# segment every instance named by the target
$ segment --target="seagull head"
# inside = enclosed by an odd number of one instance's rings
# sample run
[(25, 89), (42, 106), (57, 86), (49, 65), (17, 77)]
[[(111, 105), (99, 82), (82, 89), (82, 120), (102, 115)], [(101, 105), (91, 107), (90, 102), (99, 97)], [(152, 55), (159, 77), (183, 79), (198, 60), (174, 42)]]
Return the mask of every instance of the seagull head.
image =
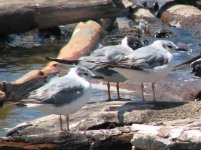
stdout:
[(139, 41), (141, 40), (137, 38), (132, 36), (127, 36), (121, 41), (121, 45), (126, 46), (128, 46), (134, 50), (135, 50), (143, 46), (144, 45), (142, 41)]
[(152, 45), (153, 46), (158, 48), (162, 48), (174, 53), (174, 52), (183, 51), (188, 51), (186, 49), (180, 48), (172, 42), (167, 40), (157, 40), (153, 42)]
[(71, 68), (69, 74), (72, 70), (73, 73), (75, 71), (77, 75), (86, 79), (90, 79), (96, 76), (88, 69), (84, 67), (76, 66), (78, 67)]

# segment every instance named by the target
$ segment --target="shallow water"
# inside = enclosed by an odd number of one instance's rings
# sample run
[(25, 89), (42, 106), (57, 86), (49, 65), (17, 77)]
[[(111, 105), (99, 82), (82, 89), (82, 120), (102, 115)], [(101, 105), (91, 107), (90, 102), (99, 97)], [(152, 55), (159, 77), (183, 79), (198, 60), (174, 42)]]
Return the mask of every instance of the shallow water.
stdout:
[[(55, 50), (41, 50), (36, 47), (35, 50), (21, 49), (23, 50), (15, 50), (9, 49), (6, 51), (0, 52), (0, 82), (5, 81), (9, 81), (7, 82), (13, 81), (17, 79), (23, 75), (31, 70), (35, 69), (39, 69), (45, 66), (47, 62), (44, 58), (44, 56), (51, 56), (55, 57), (59, 51)], [(43, 114), (33, 109), (29, 109), (24, 107), (20, 108), (13, 107), (12, 105), (7, 105), (0, 109), (0, 137), (5, 135), (8, 129), (13, 127), (20, 123), (37, 118), (43, 116)], [(191, 29), (184, 29), (170, 28), (173, 33), (175, 33), (175, 36), (168, 39), (177, 43), (180, 42), (185, 43), (189, 49), (189, 53), (184, 53), (181, 55), (176, 55), (178, 64), (200, 53), (200, 49), (201, 38)], [(127, 31), (122, 32), (117, 30), (116, 32), (111, 32), (105, 39), (103, 43), (105, 45), (115, 44), (119, 43), (122, 38), (126, 33)], [(99, 84), (97, 85), (93, 85), (94, 88), (93, 93), (94, 96), (90, 100), (102, 101), (107, 99), (106, 87)], [(122, 97), (128, 98), (133, 97), (132, 93), (129, 93), (129, 91), (123, 91)], [(184, 73), (188, 73), (191, 69), (189, 68), (178, 70)], [(112, 87), (112, 91), (113, 91), (112, 95), (116, 96), (116, 92), (114, 87)], [(154, 38), (149, 38), (150, 41), (154, 40)], [(194, 35), (197, 38), (193, 38)]]

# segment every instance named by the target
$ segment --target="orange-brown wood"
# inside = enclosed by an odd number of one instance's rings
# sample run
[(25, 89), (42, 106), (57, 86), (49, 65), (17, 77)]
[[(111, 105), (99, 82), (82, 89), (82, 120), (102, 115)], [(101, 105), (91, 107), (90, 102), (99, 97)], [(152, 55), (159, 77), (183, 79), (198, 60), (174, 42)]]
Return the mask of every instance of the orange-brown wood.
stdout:
[[(101, 27), (97, 22), (93, 21), (89, 21), (85, 23), (82, 22), (77, 25), (69, 42), (63, 47), (58, 55), (58, 58), (69, 59), (74, 60), (72, 59), (77, 59), (82, 56), (86, 55), (92, 50), (95, 48), (100, 38), (102, 32), (102, 28)], [(48, 74), (57, 71), (55, 67), (53, 65), (58, 63), (54, 62), (50, 62), (45, 68), (41, 70), (44, 74)]]

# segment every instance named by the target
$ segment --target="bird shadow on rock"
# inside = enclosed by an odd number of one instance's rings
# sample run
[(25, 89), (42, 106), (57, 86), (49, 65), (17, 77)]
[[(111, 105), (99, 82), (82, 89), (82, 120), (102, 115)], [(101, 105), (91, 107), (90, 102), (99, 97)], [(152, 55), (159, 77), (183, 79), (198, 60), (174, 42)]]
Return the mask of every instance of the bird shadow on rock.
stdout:
[[(107, 110), (110, 111), (118, 111), (118, 112), (117, 116), (119, 121), (119, 125), (126, 125), (124, 124), (130, 125), (134, 123), (144, 123), (143, 118), (146, 118), (147, 113), (149, 116), (149, 111), (154, 111), (179, 107), (185, 104), (184, 102), (130, 102), (130, 101), (120, 106), (112, 106)], [(141, 112), (138, 120), (134, 119), (132, 122), (131, 119), (132, 118), (128, 119), (129, 115), (133, 115), (136, 112), (137, 115), (139, 113), (136, 111), (141, 111)], [(126, 121), (129, 120), (130, 120), (130, 121)], [(126, 115), (127, 113), (128, 115)]]

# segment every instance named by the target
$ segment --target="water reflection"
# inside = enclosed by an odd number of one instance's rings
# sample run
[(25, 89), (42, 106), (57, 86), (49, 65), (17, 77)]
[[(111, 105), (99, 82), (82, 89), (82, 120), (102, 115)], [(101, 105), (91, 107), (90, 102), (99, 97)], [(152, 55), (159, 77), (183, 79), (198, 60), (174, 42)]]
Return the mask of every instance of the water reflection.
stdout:
[(0, 137), (5, 136), (8, 130), (13, 127), (19, 124), (20, 123), (34, 119), (43, 116), (43, 114), (32, 109), (24, 107), (20, 107), (18, 108), (11, 104), (6, 104), (8, 105), (4, 105), (3, 108), (0, 108)]

